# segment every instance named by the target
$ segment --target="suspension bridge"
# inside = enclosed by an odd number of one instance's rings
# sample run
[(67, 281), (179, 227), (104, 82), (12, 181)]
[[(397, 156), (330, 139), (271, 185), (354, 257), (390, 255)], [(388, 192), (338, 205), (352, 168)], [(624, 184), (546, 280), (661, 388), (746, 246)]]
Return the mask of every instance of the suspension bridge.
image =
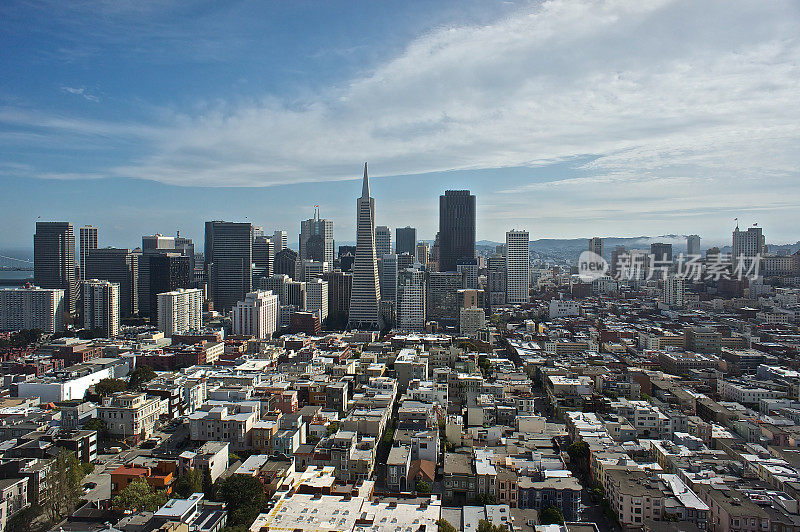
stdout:
[(33, 261), (26, 259), (4, 255), (0, 254), (0, 271), (33, 271), (34, 267)]

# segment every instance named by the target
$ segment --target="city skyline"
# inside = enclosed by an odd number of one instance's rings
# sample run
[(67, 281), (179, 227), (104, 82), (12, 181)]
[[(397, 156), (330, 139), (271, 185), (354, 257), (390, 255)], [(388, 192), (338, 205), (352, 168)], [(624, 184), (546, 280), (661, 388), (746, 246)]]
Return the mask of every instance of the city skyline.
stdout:
[(104, 227), (105, 243), (127, 247), (142, 234), (177, 230), (200, 242), (206, 219), (246, 220), (290, 231), (318, 205), (334, 221), (341, 241), (354, 240), (355, 228), (347, 208), (359, 161), (371, 161), (375, 198), (389, 198), (375, 224), (393, 227), (416, 226), (421, 239), (432, 240), (436, 225), (436, 196), (446, 189), (469, 189), (478, 197), (477, 238), (501, 242), (508, 227), (525, 227), (534, 237), (628, 236), (699, 233), (706, 241), (725, 240), (735, 217), (761, 223), (775, 243), (794, 240), (790, 227), (800, 222), (791, 198), (797, 196), (797, 101), (798, 12), (791, 2), (688, 3), (674, 0), (648, 4), (621, 1), (553, 3), (417, 2), (413, 6), (334, 3), (324, 6), (292, 5), (127, 4), (3, 4), (0, 13), (8, 23), (0, 34), (8, 76), (0, 88), (0, 186), (4, 228), (0, 248), (30, 247), (29, 231), (36, 217)]

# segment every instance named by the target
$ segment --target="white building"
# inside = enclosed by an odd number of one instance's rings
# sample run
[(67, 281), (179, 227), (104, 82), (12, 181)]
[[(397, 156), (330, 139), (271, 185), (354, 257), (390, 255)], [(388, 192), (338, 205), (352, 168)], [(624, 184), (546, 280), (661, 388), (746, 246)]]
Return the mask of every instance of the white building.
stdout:
[(506, 297), (509, 304), (529, 303), (530, 268), (529, 241), (529, 232), (512, 230), (506, 233)]
[(662, 290), (662, 302), (665, 304), (670, 306), (681, 307), (685, 306), (686, 300), (685, 296), (686, 288), (685, 279), (677, 277), (671, 276), (664, 279)]
[(39, 329), (46, 333), (54, 333), (64, 329), (65, 293), (63, 289), (47, 289), (26, 286), (18, 288), (4, 289), (0, 290), (0, 330), (11, 331), (23, 329)]
[(417, 269), (406, 269), (399, 273), (398, 278), (397, 301), (397, 325), (400, 330), (415, 330), (420, 331), (424, 330), (426, 317), (425, 306), (426, 305), (424, 272)]
[(102, 329), (107, 337), (112, 338), (119, 334), (120, 316), (120, 284), (102, 280), (92, 279), (83, 282), (83, 320), (85, 329)]
[(310, 312), (315, 312), (319, 317), (321, 324), (328, 316), (328, 282), (320, 279), (315, 279), (306, 282), (306, 310)]
[(573, 316), (580, 316), (580, 309), (579, 304), (575, 301), (556, 299), (550, 300), (549, 309), (549, 319)]
[(267, 290), (259, 290), (247, 293), (244, 300), (239, 302), (231, 311), (233, 334), (251, 336), (261, 339), (269, 338), (277, 331), (278, 321), (278, 296)]
[(21, 398), (39, 397), (42, 403), (65, 401), (79, 399), (83, 399), (88, 388), (103, 379), (114, 378), (113, 368), (93, 368), (88, 371), (78, 375), (65, 372), (52, 376), (45, 376), (31, 381), (19, 382), (17, 396)]
[(179, 289), (174, 291), (158, 294), (158, 328), (169, 338), (174, 334), (180, 334), (190, 330), (198, 330), (202, 328), (203, 291), (199, 289)]
[(469, 308), (460, 308), (460, 334), (470, 337), (476, 336), (477, 332), (485, 328), (485, 313), (484, 309), (477, 307), (473, 307)]

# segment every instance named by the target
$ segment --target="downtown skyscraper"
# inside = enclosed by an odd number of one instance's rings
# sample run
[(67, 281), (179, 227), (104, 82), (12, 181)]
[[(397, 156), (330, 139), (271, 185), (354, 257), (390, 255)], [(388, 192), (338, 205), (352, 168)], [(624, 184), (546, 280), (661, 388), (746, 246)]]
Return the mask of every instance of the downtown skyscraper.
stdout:
[(80, 266), (79, 270), (80, 274), (80, 280), (82, 281), (88, 278), (85, 273), (86, 271), (86, 261), (90, 250), (96, 250), (98, 247), (98, 228), (93, 226), (82, 226), (79, 230), (79, 262)]
[(34, 284), (42, 288), (57, 289), (64, 289), (65, 300), (64, 311), (70, 314), (75, 314), (78, 295), (78, 287), (75, 269), (75, 238), (72, 224), (68, 222), (37, 222), (34, 237)]
[(252, 224), (220, 221), (208, 221), (205, 225), (205, 268), (208, 277), (209, 297), (214, 304), (214, 309), (223, 312), (230, 310), (252, 290), (253, 237), (252, 236)]
[(440, 198), (439, 243), (440, 247), (439, 256), (439, 272), (455, 271), (459, 260), (475, 258), (476, 230), (476, 198), (467, 190), (448, 190)]
[(319, 213), (319, 208), (315, 206), (314, 217), (311, 219), (301, 221), (301, 231), (299, 237), (299, 255), (301, 261), (311, 260), (321, 262), (326, 262), (332, 265), (335, 257), (334, 248), (334, 224), (332, 220), (320, 218)]
[(506, 233), (506, 296), (508, 304), (520, 304), (529, 302), (530, 268), (529, 241), (529, 232), (512, 230)]
[(374, 200), (370, 195), (367, 164), (365, 163), (361, 197), (357, 199), (357, 218), (356, 251), (353, 269), (353, 280), (349, 313), (348, 328), (357, 328), (375, 330), (381, 328), (379, 313), (380, 292), (375, 241), (375, 215)]

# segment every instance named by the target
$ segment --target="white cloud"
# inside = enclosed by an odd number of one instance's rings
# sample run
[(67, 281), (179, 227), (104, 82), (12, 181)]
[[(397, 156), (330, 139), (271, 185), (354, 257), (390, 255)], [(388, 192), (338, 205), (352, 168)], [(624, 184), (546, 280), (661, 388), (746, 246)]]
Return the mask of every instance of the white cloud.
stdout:
[(62, 86), (61, 90), (70, 94), (83, 97), (85, 99), (92, 102), (98, 102), (100, 101), (99, 97), (89, 93), (84, 87), (77, 87)]
[[(398, 56), (340, 86), (295, 101), (268, 96), (258, 102), (219, 103), (191, 113), (165, 112), (157, 125), (119, 124), (24, 114), (0, 109), (0, 121), (114, 139), (124, 138), (142, 145), (137, 159), (96, 174), (151, 179), (175, 185), (253, 186), (356, 178), (361, 161), (368, 160), (375, 175), (403, 175), (447, 170), (539, 166), (575, 160), (573, 175), (543, 182), (539, 178), (480, 200), (485, 223), (480, 234), (498, 238), (510, 223), (560, 223), (552, 235), (602, 233), (604, 225), (618, 229), (621, 216), (639, 220), (634, 233), (661, 232), (664, 224), (695, 224), (712, 214), (720, 221), (732, 218), (729, 212), (787, 212), (799, 191), (800, 152), (800, 11), (793, 1), (599, 0), (555, 0), (526, 6), (513, 15), (481, 26), (446, 27), (415, 39)], [(78, 174), (69, 170), (47, 174), (72, 178)], [(86, 98), (84, 89), (63, 89)]]
[(797, 9), (789, 2), (712, 2), (619, 0), (603, 2), (580, 2), (555, 0), (485, 26), (445, 28), (417, 39), (400, 55), (370, 73), (304, 102), (288, 102), (272, 98), (250, 105), (221, 105), (200, 114), (178, 116), (172, 125), (161, 130), (150, 154), (133, 164), (117, 167), (115, 173), (183, 185), (242, 186), (353, 178), (359, 161), (369, 160), (377, 175), (390, 175), (545, 164), (586, 154), (598, 156), (584, 170), (621, 179), (631, 176), (668, 175), (677, 165), (689, 179), (711, 174), (746, 177), (795, 173), (800, 161), (800, 121), (800, 77)]

